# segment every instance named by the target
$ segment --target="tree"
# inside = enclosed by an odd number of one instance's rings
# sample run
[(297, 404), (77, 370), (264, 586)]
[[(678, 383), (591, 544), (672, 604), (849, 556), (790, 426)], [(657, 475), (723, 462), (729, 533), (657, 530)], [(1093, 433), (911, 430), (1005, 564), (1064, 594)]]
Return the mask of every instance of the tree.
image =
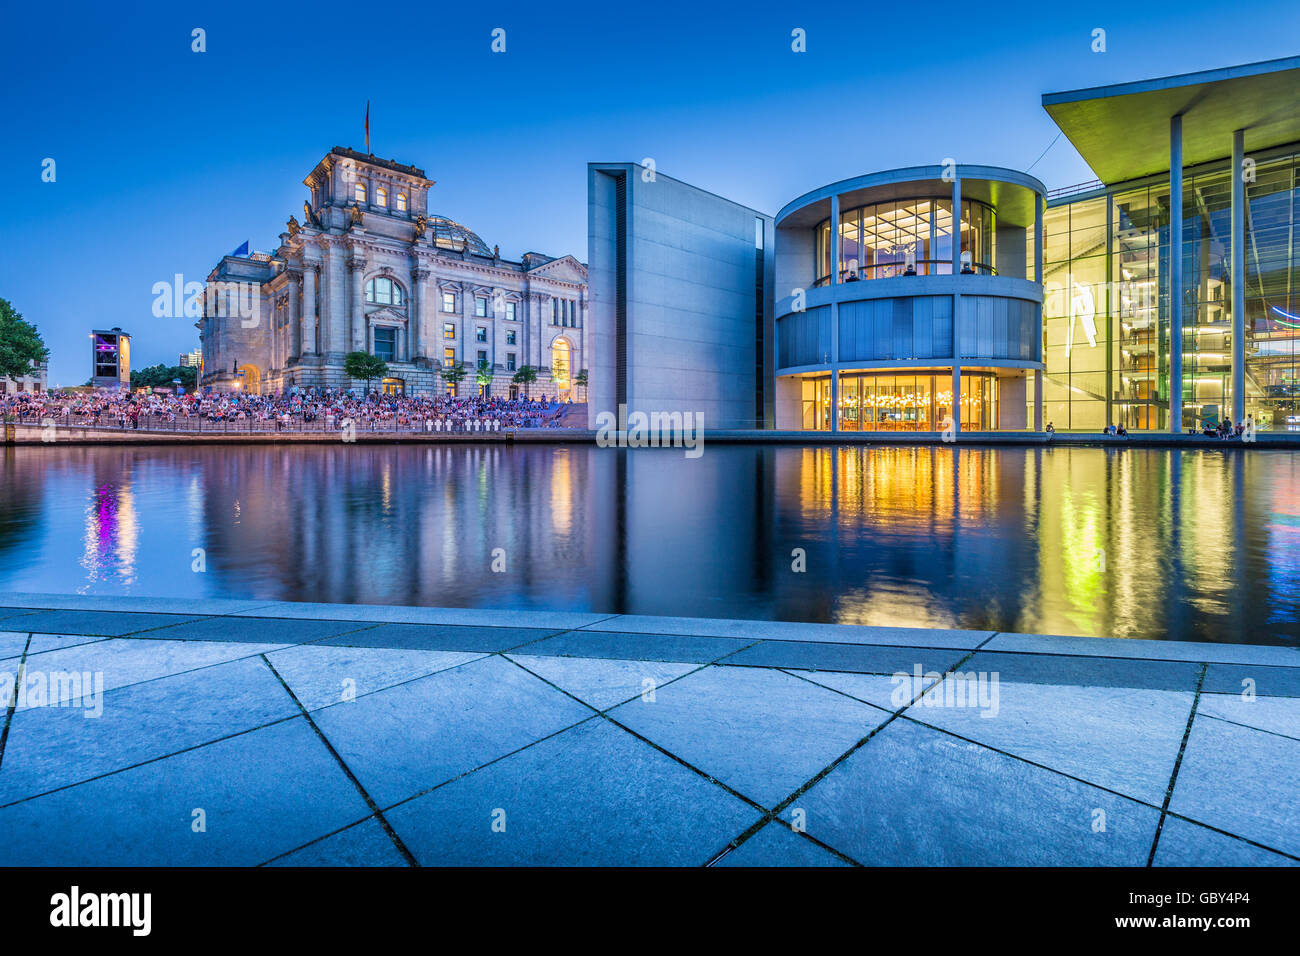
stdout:
[(370, 382), (377, 377), (381, 379), (387, 375), (389, 370), (385, 360), (364, 351), (352, 351), (345, 356), (344, 369), (349, 377), (355, 379), (359, 378), (366, 380), (366, 392), (368, 397), (370, 390)]
[(443, 366), (441, 373), (444, 381), (456, 388), (468, 372), (463, 362), (458, 362), (450, 366)]
[(525, 397), (527, 398), (529, 394), (528, 386), (532, 384), (536, 383), (538, 377), (536, 368), (526, 365), (519, 368), (513, 377), (512, 381), (516, 384), (522, 384), (525, 388)]
[(16, 381), (32, 373), (32, 364), (48, 361), (49, 353), (38, 331), (19, 314), (6, 299), (0, 298), (0, 375)]
[(586, 392), (588, 385), (589, 378), (587, 369), (581, 369), (574, 378), (574, 384), (582, 389), (584, 402), (586, 399)]
[(477, 366), (475, 376), (477, 384), (480, 390), (480, 397), (484, 397), (486, 388), (491, 384), (493, 376), (492, 370), (486, 361), (480, 361)]
[(153, 388), (158, 387), (175, 388), (174, 381), (179, 378), (182, 387), (190, 391), (196, 390), (197, 382), (197, 369), (189, 366), (165, 366), (160, 363), (154, 366), (131, 371), (130, 382), (132, 388)]

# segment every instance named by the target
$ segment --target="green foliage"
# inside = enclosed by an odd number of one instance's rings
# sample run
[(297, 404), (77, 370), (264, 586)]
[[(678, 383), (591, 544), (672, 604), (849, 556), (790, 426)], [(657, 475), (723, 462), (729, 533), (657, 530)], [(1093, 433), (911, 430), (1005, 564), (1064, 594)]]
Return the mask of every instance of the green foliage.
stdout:
[(353, 351), (345, 355), (344, 368), (347, 375), (352, 378), (365, 380), (367, 393), (370, 389), (370, 382), (374, 379), (381, 379), (388, 374), (388, 367), (385, 361), (365, 351)]
[(158, 387), (175, 388), (174, 380), (180, 379), (182, 387), (189, 391), (195, 390), (197, 386), (197, 368), (186, 366), (165, 366), (161, 364), (130, 372), (130, 383), (132, 388), (151, 388)]
[(477, 384), (481, 387), (485, 387), (490, 385), (493, 377), (491, 368), (487, 362), (483, 361), (478, 364), (475, 375)]
[(458, 362), (451, 366), (445, 366), (441, 367), (441, 373), (444, 380), (450, 384), (457, 385), (463, 380), (467, 373), (467, 370), (463, 362)]
[(38, 331), (17, 312), (7, 300), (0, 298), (0, 375), (16, 381), (31, 373), (32, 362), (44, 362), (48, 360), (49, 354)]
[(517, 370), (511, 380), (516, 384), (525, 386), (525, 398), (529, 395), (529, 386), (535, 383), (538, 379), (537, 368), (528, 365), (524, 365)]

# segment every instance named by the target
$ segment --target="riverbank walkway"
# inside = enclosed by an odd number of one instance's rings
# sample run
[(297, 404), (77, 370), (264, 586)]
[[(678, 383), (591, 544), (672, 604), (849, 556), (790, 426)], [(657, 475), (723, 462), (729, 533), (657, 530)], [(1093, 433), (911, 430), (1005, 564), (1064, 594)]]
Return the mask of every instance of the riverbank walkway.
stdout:
[[(202, 430), (142, 429), (56, 425), (52, 430), (30, 424), (0, 424), (0, 446), (119, 445), (212, 445), (455, 444), (498, 443), (593, 444), (603, 439), (596, 430), (571, 427), (573, 417), (567, 412), (561, 427), (492, 429), (458, 424), (456, 431), (361, 427), (349, 432), (331, 429), (277, 431), (272, 423), (217, 423)], [(1179, 435), (1154, 431), (1115, 436), (1094, 432), (1054, 432), (1004, 431), (966, 432), (947, 437), (941, 432), (843, 432), (758, 429), (714, 429), (705, 424), (701, 444), (755, 444), (879, 446), (936, 445), (1061, 447), (1165, 448), (1217, 450), (1248, 449), (1277, 449), (1300, 450), (1300, 432), (1259, 432), (1255, 441), (1225, 440), (1190, 434)], [(612, 443), (617, 435), (602, 437)]]
[(10, 699), (0, 740), (0, 862), (9, 865), (852, 865), (1300, 865), (1300, 648), (576, 613), (0, 593), (0, 672)]

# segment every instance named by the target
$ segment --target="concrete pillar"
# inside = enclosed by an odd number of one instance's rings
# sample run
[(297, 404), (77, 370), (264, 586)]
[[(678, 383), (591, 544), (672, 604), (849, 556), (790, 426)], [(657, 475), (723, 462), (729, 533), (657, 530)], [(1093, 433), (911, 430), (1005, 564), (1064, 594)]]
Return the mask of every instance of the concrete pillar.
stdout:
[(1035, 368), (1034, 373), (1034, 430), (1037, 432), (1043, 432), (1043, 371)]
[[(961, 213), (961, 181), (960, 176), (956, 176), (953, 181), (952, 190), (952, 271), (954, 275), (960, 273), (961, 239), (960, 221)], [(956, 312), (954, 308), (954, 337), (956, 334)], [(956, 348), (953, 355), (957, 355)]]
[(959, 358), (955, 358), (952, 370), (952, 390), (953, 396), (951, 412), (954, 435), (959, 434), (961, 430), (961, 368)]
[(1244, 151), (1244, 129), (1237, 129), (1233, 135), (1231, 203), (1231, 319), (1232, 419), (1234, 423), (1245, 421), (1245, 383), (1244, 360), (1245, 341), (1244, 322), (1245, 261), (1244, 250), (1245, 185), (1243, 177)]
[(319, 268), (316, 263), (304, 262), (303, 271), (303, 285), (300, 339), (301, 346), (300, 357), (317, 352), (316, 331), (316, 288)]
[(1035, 195), (1035, 221), (1034, 232), (1035, 236), (1034, 249), (1034, 269), (1033, 274), (1035, 282), (1041, 285), (1043, 280), (1044, 237), (1043, 233), (1044, 201), (1043, 197)]
[(1178, 434), (1182, 432), (1183, 298), (1183, 223), (1182, 117), (1176, 114), (1170, 120), (1170, 217), (1169, 244), (1170, 278), (1169, 282), (1170, 310), (1169, 428), (1171, 433)]
[(351, 290), (350, 326), (351, 334), (351, 351), (369, 351), (365, 314), (364, 285), (364, 273), (366, 262), (363, 255), (355, 252), (347, 260)]
[(840, 282), (841, 237), (840, 230), (840, 200), (838, 194), (831, 196), (830, 232), (831, 246), (831, 265), (830, 284), (834, 285)]

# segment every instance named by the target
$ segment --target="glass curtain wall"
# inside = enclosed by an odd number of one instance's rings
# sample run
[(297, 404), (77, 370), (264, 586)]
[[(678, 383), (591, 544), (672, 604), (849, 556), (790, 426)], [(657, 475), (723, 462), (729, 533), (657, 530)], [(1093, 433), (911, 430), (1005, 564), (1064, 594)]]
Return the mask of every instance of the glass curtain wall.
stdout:
[[(840, 374), (840, 431), (939, 431), (952, 411), (951, 373), (947, 370), (926, 370), (918, 372), (849, 372)], [(961, 421), (963, 430), (990, 430), (998, 428), (998, 381), (993, 373), (963, 371)], [(829, 375), (802, 378), (803, 428), (807, 430), (830, 430), (831, 386)]]
[[(1052, 207), (1044, 216), (1044, 419), (1059, 429), (1099, 430), (1111, 423), (1138, 430), (1169, 429), (1170, 347), (1169, 191), (1167, 177), (1142, 186), (1114, 188), (1110, 193)], [(1300, 253), (1295, 234), (1300, 212), (1300, 153), (1261, 161), (1246, 173), (1244, 297), (1245, 408), (1260, 429), (1300, 431)], [(1228, 160), (1185, 172), (1183, 206), (1183, 428), (1212, 427), (1231, 415), (1231, 177)]]
[[(839, 222), (841, 249), (839, 265), (840, 281), (854, 281), (914, 274), (951, 274), (953, 249), (951, 199), (925, 198), (874, 204), (842, 211)], [(992, 207), (974, 200), (962, 200), (959, 251), (969, 255), (971, 272), (996, 274), (996, 213)], [(828, 219), (817, 226), (815, 248), (817, 286), (830, 282), (832, 251), (830, 224)]]
[(1300, 212), (1300, 191), (1297, 187), (1297, 177), (1300, 173), (1300, 154), (1258, 163), (1253, 180), (1246, 183), (1245, 316), (1245, 405), (1247, 414), (1264, 430), (1300, 431), (1300, 287), (1300, 249), (1297, 245), (1296, 227)]

